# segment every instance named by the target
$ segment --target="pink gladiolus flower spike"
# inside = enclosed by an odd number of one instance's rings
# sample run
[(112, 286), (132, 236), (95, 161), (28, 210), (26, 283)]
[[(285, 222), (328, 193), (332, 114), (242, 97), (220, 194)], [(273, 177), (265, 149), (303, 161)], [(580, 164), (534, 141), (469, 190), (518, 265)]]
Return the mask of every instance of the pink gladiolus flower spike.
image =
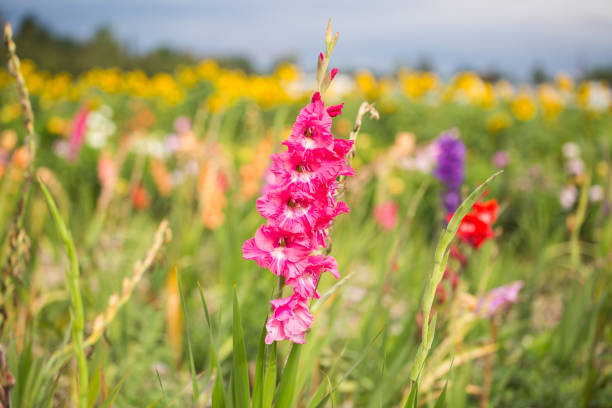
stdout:
[(262, 225), (251, 239), (247, 240), (242, 248), (244, 258), (257, 261), (258, 265), (285, 279), (285, 283), (293, 289), (293, 295), (282, 299), (272, 300), (273, 312), (266, 325), (267, 330), (266, 343), (283, 340), (289, 340), (296, 343), (304, 343), (306, 333), (311, 326), (313, 318), (308, 309), (309, 299), (319, 297), (316, 288), (322, 272), (329, 271), (335, 278), (339, 278), (337, 262), (333, 257), (316, 254), (319, 250), (327, 245), (328, 229), (336, 216), (350, 211), (346, 203), (336, 202), (337, 177), (354, 175), (353, 170), (346, 162), (346, 156), (353, 146), (353, 141), (334, 138), (331, 131), (332, 117), (341, 114), (343, 104), (326, 108), (318, 92), (313, 95), (310, 103), (301, 110), (293, 126), (291, 134), (283, 144), (287, 147), (287, 151), (272, 155), (272, 164), (269, 171), (271, 175), (262, 196), (257, 201), (257, 211), (267, 219), (267, 225)]

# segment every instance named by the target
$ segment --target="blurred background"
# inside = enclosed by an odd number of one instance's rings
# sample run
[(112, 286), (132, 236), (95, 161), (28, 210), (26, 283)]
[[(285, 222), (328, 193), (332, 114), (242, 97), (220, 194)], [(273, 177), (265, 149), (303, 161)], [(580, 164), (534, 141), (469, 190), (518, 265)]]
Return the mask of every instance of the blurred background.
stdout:
[(502, 1), (473, 0), (458, 2), (450, 0), (418, 1), (397, 0), (376, 2), (342, 0), (298, 2), (233, 0), (229, 1), (99, 0), (57, 0), (53, 1), (7, 0), (0, 6), (0, 14), (16, 28), (22, 55), (33, 60), (42, 68), (53, 71), (64, 70), (76, 74), (94, 66), (131, 68), (138, 67), (148, 73), (173, 70), (177, 65), (195, 61), (204, 57), (215, 57), (231, 67), (240, 67), (248, 71), (269, 72), (281, 61), (294, 62), (311, 72), (320, 46), (320, 29), (331, 16), (341, 36), (342, 47), (335, 54), (334, 63), (344, 72), (367, 68), (380, 75), (392, 74), (400, 65), (433, 70), (446, 77), (460, 70), (474, 70), (489, 77), (502, 76), (514, 81), (542, 81), (561, 71), (580, 78), (611, 78), (612, 60), (612, 7), (607, 0), (564, 0)]
[[(317, 88), (315, 72), (328, 18), (340, 36), (328, 66), (341, 68), (323, 99), (327, 105), (344, 103), (342, 115), (332, 118), (335, 138), (350, 138), (363, 101), (373, 104), (380, 117), (364, 116), (356, 144), (355, 177), (347, 179), (342, 198), (352, 209), (334, 222), (332, 255), (337, 259), (342, 283), (325, 273), (319, 283), (322, 301), (313, 302), (314, 324), (308, 334), (295, 384), (297, 407), (317, 407), (329, 391), (336, 407), (404, 406), (410, 391), (409, 379), (424, 320), (420, 306), (440, 232), (449, 216), (448, 196), (462, 199), (491, 174), (504, 170), (487, 188), (470, 217), (482, 234), (476, 244), (467, 233), (453, 241), (453, 255), (435, 296), (436, 336), (419, 385), (421, 405), (431, 407), (448, 383), (447, 407), (516, 407), (609, 408), (612, 398), (612, 88), (612, 2), (608, 0), (475, 0), (311, 1), (184, 0), (2, 0), (0, 18), (12, 24), (20, 70), (30, 94), (34, 123), (30, 133), (25, 126), (21, 89), (8, 69), (7, 47), (0, 54), (0, 405), (5, 407), (9, 389), (13, 408), (66, 407), (209, 407), (212, 381), (211, 350), (216, 348), (224, 385), (233, 377), (233, 291), (237, 288), (250, 379), (253, 384), (260, 335), (277, 277), (242, 257), (241, 247), (265, 221), (256, 210), (256, 201), (270, 180), (270, 155), (282, 151), (296, 117)], [(44, 181), (74, 239), (79, 279), (66, 274), (67, 254), (37, 181)], [(76, 291), (82, 298), (84, 356), (77, 365), (71, 327)], [(285, 362), (291, 344), (278, 343), (278, 368)], [(199, 284), (203, 289), (211, 316), (210, 327), (201, 304)], [(88, 391), (78, 388), (88, 378)]]

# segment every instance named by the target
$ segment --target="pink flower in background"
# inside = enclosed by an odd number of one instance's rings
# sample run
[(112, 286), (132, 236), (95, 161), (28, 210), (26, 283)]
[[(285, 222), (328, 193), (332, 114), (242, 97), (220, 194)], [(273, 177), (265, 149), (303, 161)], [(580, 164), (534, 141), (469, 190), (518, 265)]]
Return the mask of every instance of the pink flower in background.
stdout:
[(266, 344), (270, 344), (275, 341), (288, 340), (300, 344), (305, 344), (305, 335), (307, 331), (311, 326), (313, 321), (313, 317), (308, 308), (308, 299), (295, 294), (288, 297), (271, 301), (273, 312), (266, 324), (267, 334), (265, 340)]
[(75, 160), (78, 156), (78, 154), (85, 140), (87, 120), (89, 113), (89, 109), (84, 105), (78, 112), (73, 119), (72, 128), (69, 140), (68, 160)]
[(480, 300), (477, 307), (477, 312), (489, 318), (494, 316), (504, 310), (510, 305), (516, 303), (518, 299), (518, 295), (523, 285), (523, 281), (517, 281), (510, 284), (493, 289)]
[(497, 167), (500, 168), (504, 168), (508, 165), (510, 160), (508, 152), (504, 151), (499, 151), (494, 154), (494, 155), (492, 159), (492, 163)]
[(408, 170), (414, 170), (426, 174), (430, 174), (437, 163), (437, 158), (439, 154), (438, 149), (438, 143), (433, 142), (423, 147), (416, 149), (414, 157), (405, 159), (401, 163), (402, 167)]
[(298, 115), (288, 140), (284, 141), (287, 151), (272, 155), (272, 163), (266, 176), (266, 184), (256, 205), (258, 211), (267, 221), (267, 225), (262, 225), (251, 239), (245, 242), (242, 249), (244, 258), (256, 261), (259, 266), (269, 269), (272, 273), (285, 278), (285, 283), (293, 289), (293, 296), (272, 301), (273, 313), (266, 324), (267, 330), (266, 343), (282, 340), (304, 343), (305, 334), (312, 324), (313, 318), (308, 309), (309, 299), (319, 297), (316, 288), (321, 274), (326, 271), (339, 278), (337, 262), (333, 257), (316, 254), (320, 249), (327, 246), (328, 229), (336, 216), (349, 211), (348, 205), (336, 201), (337, 181), (339, 176), (353, 175), (353, 170), (346, 162), (346, 155), (353, 146), (353, 140), (335, 139), (331, 131), (332, 117), (341, 114), (342, 104), (326, 108), (318, 92), (312, 96), (311, 101)]
[(572, 175), (579, 175), (585, 172), (585, 165), (582, 159), (578, 157), (577, 158), (573, 158), (567, 161), (566, 166), (568, 172)]
[(191, 122), (189, 118), (185, 116), (180, 116), (175, 119), (174, 124), (174, 128), (177, 133), (186, 133), (190, 131), (191, 129)]
[(98, 178), (102, 186), (105, 187), (112, 186), (118, 178), (118, 170), (116, 165), (114, 161), (111, 156), (107, 153), (102, 153), (98, 161), (97, 171), (98, 173)]
[(394, 229), (397, 225), (398, 221), (398, 204), (392, 201), (389, 201), (384, 203), (378, 204), (374, 209), (374, 220), (378, 223), (380, 227), (386, 230), (390, 230)]

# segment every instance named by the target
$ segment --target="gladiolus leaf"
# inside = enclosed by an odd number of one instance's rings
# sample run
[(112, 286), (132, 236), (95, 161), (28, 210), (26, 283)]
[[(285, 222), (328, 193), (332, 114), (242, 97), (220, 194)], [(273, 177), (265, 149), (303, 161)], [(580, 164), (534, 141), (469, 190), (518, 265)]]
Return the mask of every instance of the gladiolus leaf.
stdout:
[[(195, 406), (199, 397), (199, 391), (197, 382), (197, 378), (194, 359), (192, 349), (190, 338), (189, 329), (187, 318), (186, 317), (184, 322), (186, 337), (188, 348), (188, 352), (190, 360), (190, 365), (192, 377), (192, 381), (193, 395), (194, 404)], [(185, 310), (186, 310), (185, 302), (183, 293), (181, 280), (177, 266), (173, 266), (173, 271), (175, 272), (178, 289), (181, 302), (181, 306), (183, 311), (183, 315), (186, 316)]]
[(295, 391), (300, 354), (302, 345), (294, 343), (288, 358), (284, 369), (282, 375), (277, 394), (276, 404), (276, 408), (289, 408), (293, 406), (295, 396), (296, 392)]
[(232, 355), (233, 365), (233, 388), (234, 406), (239, 407), (248, 407), (250, 403), (249, 380), (248, 375), (246, 351), (245, 347), (243, 330), (241, 320), (239, 307), (235, 285), (234, 287), (233, 298), (233, 351)]
[(212, 395), (212, 406), (222, 408), (226, 406), (226, 397), (225, 390), (223, 386), (223, 377), (215, 347), (212, 330), (212, 326), (202, 287), (198, 281), (198, 286), (200, 293), (201, 300), (209, 330), (209, 339), (210, 361), (211, 371), (216, 372), (216, 377)]
[(259, 341), (258, 346), (258, 351), (256, 359), (256, 364), (255, 375), (253, 384), (253, 388), (252, 403), (253, 408), (261, 408), (262, 404), (262, 400), (264, 381), (264, 373), (265, 355), (266, 347), (265, 343), (266, 331), (265, 323), (261, 332)]

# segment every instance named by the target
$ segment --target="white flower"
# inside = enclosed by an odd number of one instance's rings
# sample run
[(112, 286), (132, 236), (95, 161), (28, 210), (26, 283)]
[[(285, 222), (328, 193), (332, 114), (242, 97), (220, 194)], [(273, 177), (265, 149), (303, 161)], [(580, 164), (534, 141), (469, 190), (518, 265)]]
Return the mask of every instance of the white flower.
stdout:
[(585, 169), (585, 166), (583, 161), (579, 158), (572, 158), (574, 159), (569, 160), (566, 165), (568, 172), (573, 175), (578, 175), (583, 173)]
[(604, 190), (602, 186), (598, 185), (594, 185), (590, 188), (589, 193), (589, 197), (590, 201), (594, 202), (598, 202), (602, 200), (604, 195)]
[(562, 151), (564, 156), (568, 159), (577, 158), (580, 154), (580, 148), (576, 143), (572, 142), (566, 142), (562, 147)]
[(576, 201), (578, 196), (578, 191), (575, 185), (568, 185), (561, 191), (560, 196), (560, 202), (562, 207), (566, 210), (568, 210), (572, 208)]

